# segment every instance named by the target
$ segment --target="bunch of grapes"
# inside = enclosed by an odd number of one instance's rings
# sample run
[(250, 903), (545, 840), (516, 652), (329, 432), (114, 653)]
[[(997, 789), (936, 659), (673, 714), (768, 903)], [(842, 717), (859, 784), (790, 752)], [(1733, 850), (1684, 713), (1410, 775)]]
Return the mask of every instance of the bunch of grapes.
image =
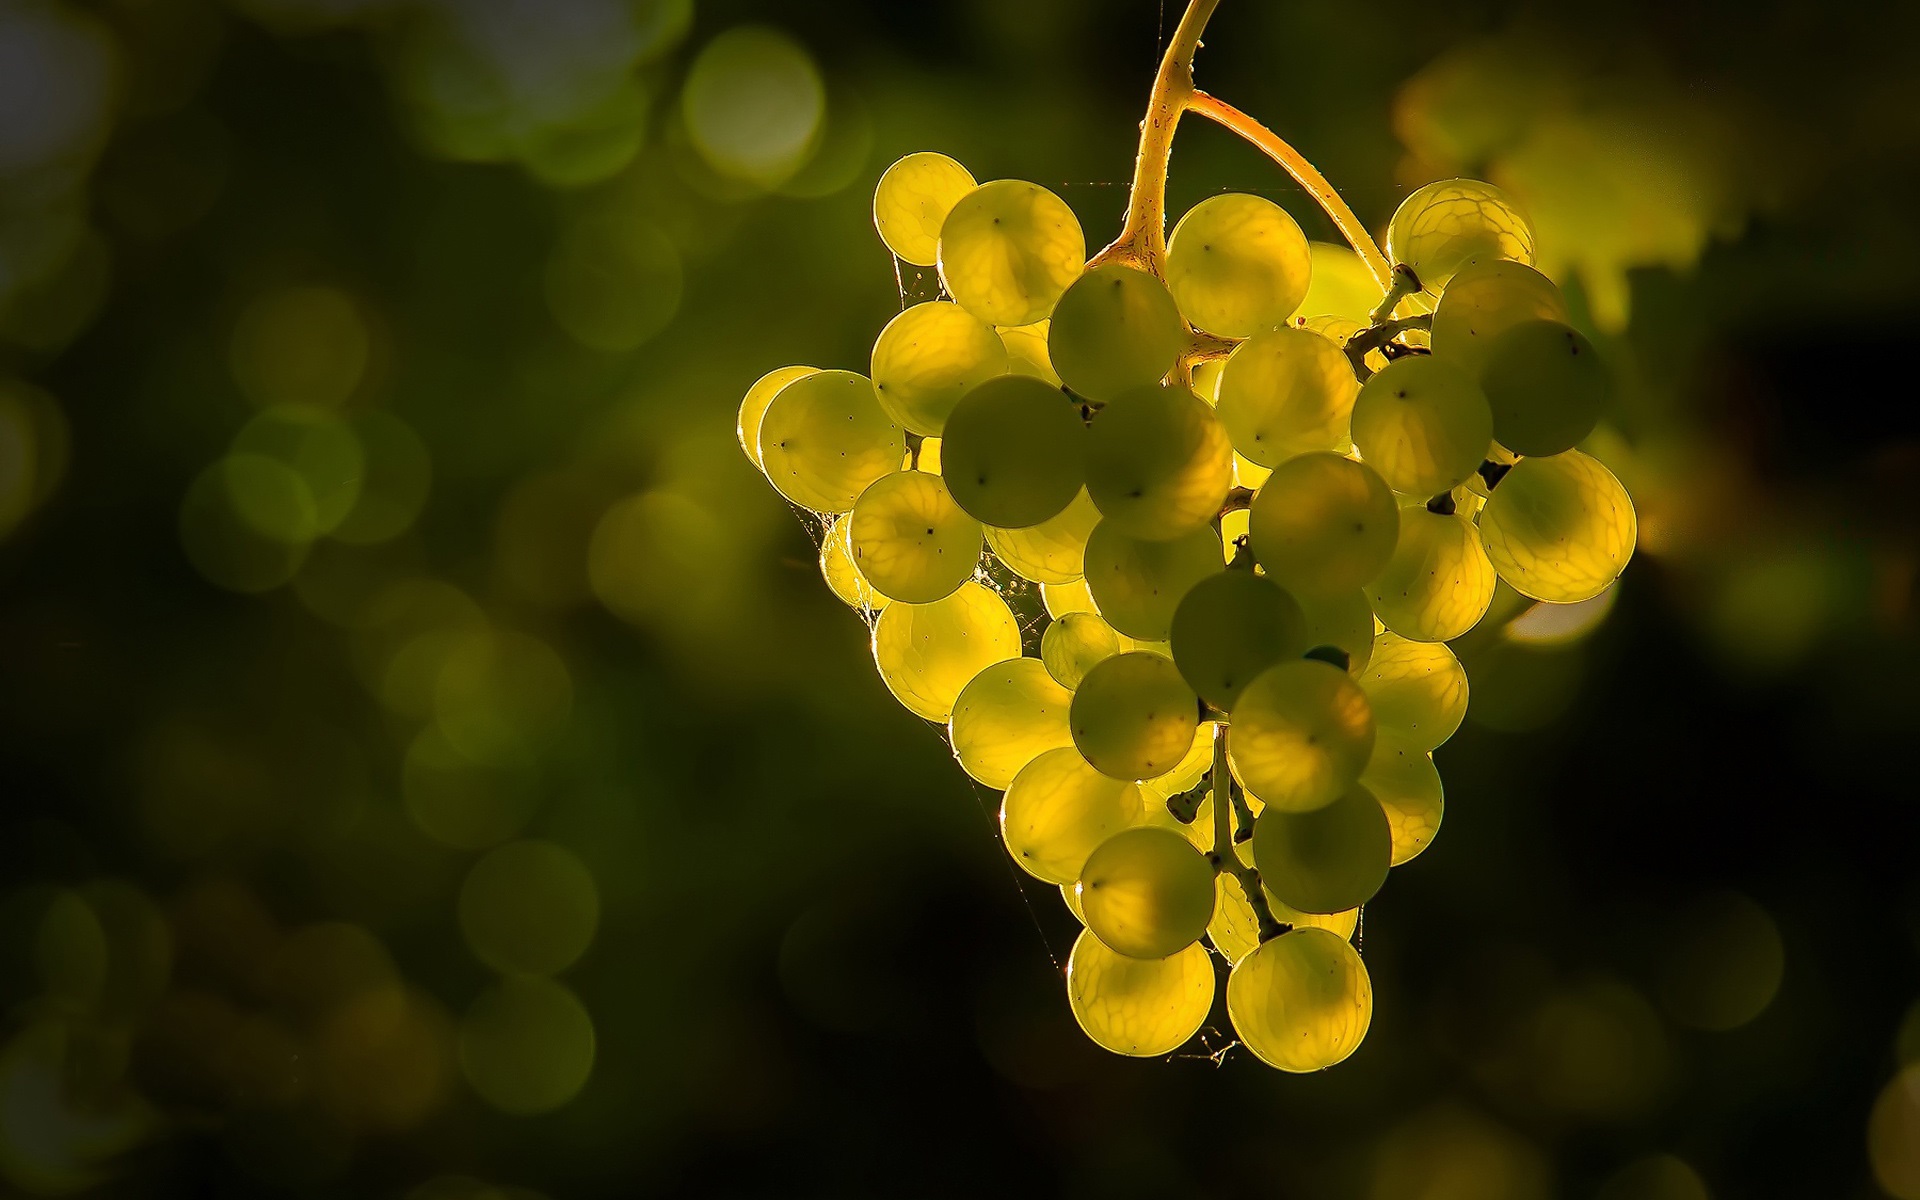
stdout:
[[(1369, 1027), (1373, 992), (1353, 939), (1362, 904), (1435, 837), (1444, 797), (1431, 754), (1463, 721), (1468, 679), (1447, 645), (1482, 619), (1499, 579), (1541, 602), (1581, 602), (1610, 587), (1635, 547), (1635, 511), (1616, 477), (1577, 448), (1607, 405), (1613, 381), (1552, 282), (1531, 267), (1534, 237), (1519, 210), (1491, 184), (1451, 179), (1414, 192), (1390, 221), (1391, 284), (1369, 323), (1302, 310), (1314, 259), (1298, 224), (1276, 204), (1246, 193), (1212, 196), (1180, 219), (1162, 256), (1088, 255), (1076, 215), (1049, 189), (1012, 179), (980, 184), (950, 157), (920, 152), (896, 162), (880, 179), (873, 209), (880, 236), (901, 261), (937, 269), (943, 297), (907, 308), (878, 335), (868, 374), (787, 366), (757, 381), (739, 410), (741, 446), (784, 498), (822, 517), (821, 568), (835, 595), (872, 616), (872, 651), (884, 683), (912, 713), (943, 724), (962, 769), (1003, 796), (1000, 831), (1015, 864), (1060, 892), (1083, 927), (1066, 970), (1070, 1008), (1093, 1041), (1122, 1055), (1166, 1055), (1197, 1033), (1215, 1002), (1214, 952), (1229, 964), (1225, 1007), (1240, 1041), (1282, 1071), (1317, 1071), (1347, 1058)], [(1026, 635), (1004, 593), (1013, 579), (1038, 585), (1049, 619), (1037, 638)]]

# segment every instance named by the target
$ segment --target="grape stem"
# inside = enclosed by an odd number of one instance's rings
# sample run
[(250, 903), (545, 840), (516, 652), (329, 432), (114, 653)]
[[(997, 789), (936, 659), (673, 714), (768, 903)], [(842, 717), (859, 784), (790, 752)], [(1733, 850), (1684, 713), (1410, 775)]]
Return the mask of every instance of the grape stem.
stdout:
[[(1257, 922), (1258, 940), (1262, 943), (1291, 930), (1292, 926), (1281, 923), (1276, 920), (1267, 901), (1258, 870), (1242, 861), (1234, 845), (1233, 812), (1246, 810), (1245, 802), (1232, 796), (1233, 786), (1227, 758), (1228, 724), (1222, 721), (1215, 725), (1211, 777), (1213, 789), (1213, 862), (1216, 872), (1228, 871), (1240, 884)], [(1249, 810), (1245, 815), (1249, 840), (1251, 836), (1251, 814)]]
[[(1395, 319), (1381, 319), (1376, 312), (1374, 323), (1350, 336), (1342, 346), (1358, 379), (1364, 383), (1373, 372), (1366, 362), (1367, 353), (1377, 349), (1385, 350), (1395, 337), (1412, 330), (1431, 330), (1432, 314), (1418, 314)], [(1386, 301), (1394, 301), (1393, 293), (1389, 291)], [(1390, 309), (1390, 304), (1383, 300), (1383, 307)]]

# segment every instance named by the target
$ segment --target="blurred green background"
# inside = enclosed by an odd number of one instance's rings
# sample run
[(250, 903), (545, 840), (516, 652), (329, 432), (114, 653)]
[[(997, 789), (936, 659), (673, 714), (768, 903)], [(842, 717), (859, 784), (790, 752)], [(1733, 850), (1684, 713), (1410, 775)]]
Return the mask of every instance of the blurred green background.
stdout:
[[(1466, 729), (1437, 755), (1450, 795), (1445, 833), (1368, 907), (1364, 948), (1378, 993), (1373, 1034), (1352, 1061), (1319, 1077), (1275, 1075), (1219, 1034), (1168, 1062), (1106, 1057), (1074, 1028), (1058, 973), (1075, 926), (1050, 889), (1016, 878), (994, 836), (993, 797), (969, 787), (937, 733), (895, 706), (871, 667), (864, 624), (827, 593), (810, 538), (734, 444), (734, 407), (755, 377), (787, 362), (864, 369), (872, 336), (926, 277), (898, 277), (868, 220), (872, 181), (898, 155), (923, 148), (1058, 190), (1098, 244), (1118, 228), (1137, 122), (1174, 3), (1004, 0), (815, 4), (743, 0), (0, 0), (0, 1181), (10, 1194), (416, 1196), (1294, 1196), (1456, 1200), (1920, 1196), (1920, 874), (1915, 874), (1920, 434), (1909, 361), (1920, 348), (1920, 79), (1908, 60), (1920, 9), (1717, 6), (1225, 2), (1198, 63), (1200, 82), (1292, 137), (1377, 228), (1412, 186), (1465, 171), (1506, 185), (1535, 216), (1543, 259), (1631, 384), (1594, 446), (1636, 494), (1642, 547), (1597, 626), (1490, 620), (1461, 649), (1475, 692)], [(1172, 211), (1225, 188), (1271, 195), (1322, 240), (1331, 226), (1256, 153), (1196, 120), (1175, 151)]]

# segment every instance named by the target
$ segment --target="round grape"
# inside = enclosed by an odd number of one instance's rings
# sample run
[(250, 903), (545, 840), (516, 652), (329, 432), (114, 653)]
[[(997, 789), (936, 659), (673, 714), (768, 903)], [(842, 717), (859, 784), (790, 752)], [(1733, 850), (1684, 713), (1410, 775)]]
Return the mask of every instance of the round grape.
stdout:
[(1232, 447), (1213, 409), (1186, 388), (1152, 386), (1121, 393), (1095, 415), (1090, 429), (1086, 489), (1104, 517), (1122, 531), (1140, 539), (1159, 540), (1174, 538), (1208, 524), (1217, 513), (1231, 485)]
[(1118, 955), (1107, 947), (1090, 931), (1083, 931), (1074, 944), (1067, 968), (1068, 997), (1073, 1016), (1092, 1041), (1110, 1052), (1142, 1058), (1168, 1054), (1190, 1039), (1204, 1021), (1214, 1000), (1214, 970), (1205, 949), (1195, 944), (1162, 960), (1145, 960)]
[(1331, 802), (1310, 812), (1287, 812), (1269, 806), (1256, 818), (1251, 852), (1264, 886), (1285, 903), (1304, 912), (1335, 913), (1358, 907), (1368, 901), (1384, 883), (1392, 858), (1392, 838), (1388, 819), (1380, 803), (1369, 790), (1355, 781)]
[(1054, 679), (1066, 688), (1077, 688), (1093, 665), (1134, 648), (1133, 640), (1115, 631), (1101, 616), (1091, 612), (1073, 612), (1052, 621), (1043, 633), (1041, 643), (1041, 659)]
[(946, 155), (933, 152), (915, 152), (896, 161), (881, 175), (874, 197), (873, 216), (876, 229), (891, 252), (904, 261), (920, 266), (932, 266), (936, 263), (938, 238), (944, 221), (956, 203), (976, 187), (976, 182), (964, 166)]
[(736, 430), (739, 442), (750, 461), (758, 468), (762, 467), (759, 443), (759, 432), (766, 410), (777, 393), (789, 383), (817, 372), (816, 368), (801, 366), (789, 366), (776, 369), (764, 375), (752, 385), (743, 399), (738, 414)]
[(1324, 929), (1301, 928), (1267, 941), (1235, 966), (1227, 984), (1227, 1012), (1240, 1039), (1261, 1061), (1284, 1072), (1303, 1073), (1326, 1069), (1347, 1059), (1364, 1039), (1372, 1018), (1373, 996), (1370, 980), (1357, 952), (1346, 940)]
[(1299, 659), (1270, 667), (1241, 692), (1228, 733), (1229, 761), (1242, 786), (1271, 811), (1306, 812), (1332, 803), (1357, 780), (1370, 755), (1375, 736), (1374, 722), (1364, 693), (1346, 672), (1316, 659)]
[(1173, 616), (1181, 600), (1196, 583), (1220, 570), (1224, 560), (1221, 542), (1211, 527), (1203, 526), (1170, 541), (1144, 541), (1120, 531), (1111, 520), (1102, 520), (1088, 538), (1084, 561), (1087, 590), (1099, 612), (1115, 629), (1134, 638), (1157, 641), (1169, 638)]
[(1022, 657), (996, 663), (983, 669), (962, 690), (955, 701), (949, 725), (949, 738), (955, 757), (967, 774), (989, 788), (1006, 789), (1018, 772), (1039, 755), (1054, 749), (1073, 746), (1068, 716), (1073, 693), (1055, 681), (1038, 658)]
[(1171, 623), (1170, 638), (1173, 659), (1183, 677), (1203, 700), (1222, 711), (1230, 711), (1248, 682), (1265, 669), (1286, 659), (1297, 658), (1307, 649), (1305, 616), (1296, 600), (1282, 587), (1250, 570), (1228, 568), (1194, 585), (1178, 605)]
[(1029, 875), (1071, 889), (1092, 851), (1111, 836), (1140, 822), (1143, 802), (1137, 784), (1111, 779), (1097, 772), (1071, 747), (1046, 750), (1018, 771), (1004, 794), (1000, 819), (1002, 835), (1012, 859)]
[(1376, 798), (1388, 821), (1392, 844), (1391, 865), (1396, 866), (1417, 856), (1428, 846), (1439, 828), (1445, 807), (1442, 780), (1429, 752), (1395, 733), (1383, 731), (1376, 742), (1373, 755), (1359, 783)]
[(1636, 514), (1626, 490), (1606, 467), (1588, 455), (1571, 450), (1550, 457), (1522, 459), (1499, 481), (1480, 516), (1479, 533), (1493, 570), (1520, 594), (1551, 603), (1574, 603), (1599, 595), (1620, 575), (1633, 553), (1637, 532)]
[(1300, 596), (1330, 596), (1355, 591), (1380, 573), (1392, 556), (1399, 529), (1399, 508), (1386, 482), (1368, 465), (1328, 452), (1315, 452), (1290, 459), (1276, 467), (1250, 504), (1250, 545), (1266, 573)]
[(1081, 274), (1086, 255), (1083, 232), (1071, 209), (1053, 193), (1038, 185), (1018, 180), (998, 180), (978, 186), (955, 203), (941, 228), (938, 247), (938, 271), (949, 296), (980, 319), (1001, 326), (1023, 326), (1047, 317), (1066, 288)]
[(1417, 503), (1402, 508), (1400, 533), (1392, 561), (1366, 590), (1375, 612), (1387, 629), (1408, 640), (1440, 643), (1460, 636), (1475, 626), (1490, 606), (1497, 578), (1471, 521), (1458, 514), (1438, 514)]
[[(1208, 937), (1230, 964), (1236, 964), (1258, 946), (1258, 921), (1239, 879), (1232, 872), (1223, 871), (1218, 875), (1215, 914), (1208, 926)], [(1351, 936), (1358, 923), (1358, 909), (1330, 914), (1302, 913), (1279, 900), (1263, 884), (1262, 888), (1271, 915), (1281, 924), (1324, 929), (1344, 939)], [(1245, 847), (1240, 847), (1241, 860), (1246, 862)]]
[(1311, 276), (1308, 289), (1293, 320), (1310, 322), (1317, 317), (1337, 317), (1351, 324), (1354, 332), (1366, 325), (1372, 311), (1382, 300), (1382, 290), (1364, 261), (1349, 246), (1313, 241), (1309, 243)]
[(1052, 311), (1047, 344), (1050, 362), (1068, 388), (1080, 396), (1105, 402), (1128, 390), (1155, 385), (1169, 373), (1186, 342), (1187, 332), (1178, 309), (1165, 284), (1152, 274), (1125, 265), (1109, 264), (1090, 269), (1069, 286)]
[(1491, 184), (1469, 179), (1448, 179), (1429, 184), (1412, 193), (1398, 208), (1389, 223), (1386, 250), (1393, 262), (1411, 267), (1426, 290), (1438, 292), (1462, 268), (1472, 262), (1505, 259), (1531, 265), (1534, 260), (1534, 235), (1530, 225), (1507, 194)]
[(1237, 192), (1209, 197), (1188, 211), (1177, 223), (1168, 244), (1166, 271), (1169, 285), (1182, 313), (1198, 328), (1228, 338), (1244, 338), (1284, 324), (1308, 293), (1312, 262), (1307, 243), (1297, 223), (1284, 209), (1262, 197)]
[(1412, 641), (1388, 631), (1376, 637), (1372, 659), (1356, 679), (1367, 694), (1380, 736), (1392, 736), (1428, 752), (1447, 741), (1459, 727), (1468, 707), (1468, 679), (1455, 654), (1443, 643)]
[(1033, 526), (1017, 529), (1005, 529), (989, 526), (986, 532), (988, 544), (1005, 565), (1020, 577), (1045, 585), (1065, 585), (1081, 580), (1084, 570), (1084, 556), (1089, 537), (1100, 520), (1100, 513), (1082, 488), (1062, 512)]
[(1588, 339), (1570, 327), (1552, 320), (1527, 320), (1506, 329), (1490, 346), (1480, 382), (1492, 412), (1494, 438), (1518, 455), (1549, 456), (1568, 450), (1591, 433), (1613, 394), (1613, 376)]
[(1226, 362), (1219, 382), (1218, 414), (1237, 452), (1256, 465), (1272, 468), (1295, 456), (1315, 451), (1346, 452), (1350, 446), (1350, 419), (1359, 384), (1345, 352), (1331, 339), (1303, 328), (1285, 327), (1259, 332), (1236, 348)]
[(948, 301), (932, 301), (912, 306), (891, 320), (875, 342), (872, 355), (872, 380), (879, 401), (894, 421), (921, 435), (940, 435), (948, 415), (963, 395), (986, 381), (1007, 372), (1009, 362), (1006, 347), (994, 329), (959, 306)]
[(876, 590), (894, 600), (915, 604), (929, 604), (953, 593), (974, 574), (981, 555), (983, 535), (980, 523), (956, 506), (942, 478), (920, 471), (899, 471), (875, 481), (861, 494), (852, 511), (848, 535), (856, 565)]
[(1349, 672), (1357, 675), (1369, 665), (1378, 627), (1373, 610), (1365, 593), (1357, 590), (1328, 597), (1298, 596), (1307, 622), (1306, 636), (1309, 647), (1334, 646), (1349, 655)]
[(1485, 396), (1470, 377), (1432, 356), (1408, 356), (1388, 364), (1361, 387), (1352, 412), (1352, 437), (1358, 452), (1394, 491), (1425, 499), (1455, 487), (1473, 474), (1488, 453), (1493, 434), (1491, 413)]
[(769, 404), (761, 422), (759, 442), (763, 470), (781, 495), (796, 505), (822, 512), (846, 512), (871, 483), (898, 470), (905, 454), (905, 433), (884, 412), (868, 379), (850, 371), (818, 371), (795, 380), (780, 389)]
[(1535, 319), (1567, 320), (1567, 307), (1558, 288), (1545, 275), (1522, 263), (1493, 259), (1463, 268), (1446, 286), (1434, 311), (1430, 337), (1433, 354), (1478, 380), (1490, 346), (1498, 336), (1519, 322)]
[(1072, 739), (1085, 759), (1104, 775), (1130, 781), (1153, 779), (1176, 769), (1192, 747), (1199, 722), (1198, 699), (1169, 658), (1147, 651), (1130, 651), (1104, 659), (1090, 669), (1073, 695), (1070, 713)]
[(1030, 325), (1000, 328), (998, 332), (1009, 354), (1009, 371), (1043, 380), (1053, 387), (1061, 387), (1061, 379), (1053, 368), (1048, 351), (1049, 321), (1041, 320)]
[(1028, 376), (1006, 375), (972, 388), (948, 416), (942, 439), (942, 473), (958, 505), (981, 522), (1001, 528), (1029, 528), (1062, 513), (1081, 491), (1085, 481), (1087, 429), (1077, 407), (1059, 390)]
[(967, 582), (950, 596), (930, 604), (890, 604), (880, 614), (872, 633), (873, 654), (884, 683), (906, 708), (925, 719), (944, 723), (950, 718), (954, 702), (966, 684), (986, 666), (1021, 655), (1020, 627), (1004, 599), (978, 582)]
[(850, 514), (836, 516), (821, 544), (819, 559), (823, 576), (836, 597), (851, 607), (877, 612), (891, 603), (890, 598), (878, 592), (861, 572), (854, 558), (850, 538)]
[(1204, 856), (1185, 837), (1164, 829), (1141, 825), (1106, 838), (1085, 861), (1077, 888), (1088, 930), (1114, 952), (1135, 959), (1164, 959), (1194, 944), (1204, 933), (1214, 907), (1214, 871)]

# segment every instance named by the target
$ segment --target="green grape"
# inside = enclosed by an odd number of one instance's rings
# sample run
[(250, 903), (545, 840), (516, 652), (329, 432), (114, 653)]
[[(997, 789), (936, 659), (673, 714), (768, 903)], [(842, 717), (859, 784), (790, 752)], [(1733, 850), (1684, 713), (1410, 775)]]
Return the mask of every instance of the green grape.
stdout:
[(1023, 326), (1047, 317), (1066, 288), (1081, 274), (1086, 255), (1083, 232), (1071, 209), (1053, 193), (1038, 185), (1018, 180), (998, 180), (978, 186), (955, 203), (942, 226), (938, 246), (938, 272), (949, 296), (980, 319), (999, 326)]
[(943, 439), (939, 437), (923, 437), (917, 450), (910, 450), (908, 454), (909, 463), (902, 469), (913, 469), (936, 475), (942, 475), (942, 449)]
[(1457, 513), (1442, 515), (1416, 503), (1402, 507), (1400, 533), (1392, 561), (1366, 590), (1374, 611), (1387, 629), (1404, 638), (1422, 642), (1443, 642), (1461, 636), (1477, 624), (1491, 603), (1497, 577), (1472, 523)]
[(1302, 927), (1264, 943), (1237, 964), (1229, 977), (1226, 994), (1229, 1017), (1241, 1042), (1265, 1064), (1290, 1073), (1306, 1073), (1325, 1069), (1346, 1060), (1364, 1039), (1372, 1018), (1373, 992), (1364, 964), (1350, 943), (1330, 930)]
[(1286, 659), (1297, 658), (1307, 649), (1305, 616), (1293, 596), (1269, 579), (1243, 569), (1227, 569), (1196, 583), (1179, 603), (1171, 624), (1170, 639), (1173, 660), (1184, 678), (1207, 704), (1228, 712), (1252, 677)]
[(1339, 345), (1323, 335), (1295, 326), (1260, 331), (1236, 348), (1226, 362), (1219, 384), (1218, 414), (1237, 452), (1257, 465), (1272, 468), (1297, 455), (1315, 451), (1346, 452), (1350, 446), (1350, 420), (1359, 385), (1349, 360)]
[(844, 603), (852, 607), (877, 612), (891, 603), (890, 598), (877, 591), (861, 572), (854, 558), (850, 538), (850, 514), (839, 514), (834, 520), (822, 542), (819, 557), (821, 571), (833, 594)]
[(1425, 499), (1455, 487), (1472, 475), (1487, 455), (1492, 438), (1492, 416), (1486, 398), (1470, 377), (1432, 356), (1408, 356), (1388, 364), (1362, 386), (1352, 412), (1352, 437), (1358, 452), (1394, 491)]
[(1116, 630), (1138, 639), (1157, 641), (1169, 638), (1173, 616), (1182, 598), (1195, 584), (1219, 570), (1223, 562), (1222, 548), (1215, 532), (1205, 525), (1171, 541), (1143, 541), (1125, 534), (1110, 520), (1102, 520), (1088, 539), (1085, 557), (1086, 586), (1098, 611)]
[[(1212, 767), (1213, 743), (1218, 722), (1209, 721), (1200, 723), (1189, 751), (1172, 771), (1152, 779), (1140, 782), (1141, 791), (1148, 803), (1151, 822), (1158, 823), (1155, 812), (1166, 815), (1167, 821), (1186, 832), (1192, 827), (1173, 820), (1163, 804), (1170, 797), (1195, 787)], [(1211, 845), (1210, 827), (1197, 817), (1192, 824), (1200, 827), (1200, 833), (1191, 839), (1207, 850)], [(1201, 813), (1210, 812), (1210, 801), (1203, 799)]]
[(1481, 515), (1478, 529), (1487, 557), (1498, 576), (1523, 595), (1552, 603), (1575, 603), (1599, 595), (1618, 577), (1633, 554), (1637, 533), (1636, 514), (1626, 490), (1606, 467), (1588, 455), (1571, 450), (1550, 457), (1522, 459), (1500, 480)]
[(1003, 529), (988, 525), (986, 536), (993, 553), (1013, 572), (1023, 578), (1045, 585), (1063, 585), (1076, 583), (1083, 577), (1085, 549), (1090, 535), (1100, 520), (1099, 512), (1082, 488), (1062, 512), (1035, 525), (1019, 529)]
[(1089, 270), (1070, 285), (1052, 311), (1047, 345), (1050, 361), (1065, 385), (1081, 396), (1105, 402), (1128, 390), (1155, 385), (1168, 374), (1186, 343), (1187, 331), (1171, 294), (1156, 276), (1129, 266), (1112, 263)]
[(894, 421), (921, 435), (940, 435), (948, 415), (963, 395), (986, 381), (1007, 372), (1009, 361), (1005, 345), (993, 328), (958, 305), (947, 301), (932, 301), (911, 306), (890, 321), (874, 344), (871, 363), (873, 386), (881, 404)]
[(1068, 721), (1072, 693), (1052, 678), (1039, 658), (1024, 657), (1005, 660), (982, 669), (962, 690), (955, 701), (949, 727), (949, 738), (955, 757), (968, 775), (990, 788), (1006, 789), (1020, 770), (1042, 753), (1074, 744)]
[(1376, 733), (1365, 694), (1346, 672), (1316, 659), (1298, 659), (1273, 666), (1256, 677), (1241, 693), (1228, 734), (1229, 762), (1241, 785), (1269, 809), (1293, 813), (1318, 809), (1334, 801), (1357, 780), (1370, 755)]
[(998, 332), (1008, 352), (1010, 372), (1040, 379), (1055, 387), (1061, 386), (1061, 380), (1053, 368), (1048, 350), (1049, 321), (1042, 320), (1029, 325), (999, 328)]
[(1051, 622), (1043, 633), (1041, 643), (1041, 659), (1054, 679), (1065, 688), (1077, 688), (1091, 668), (1101, 661), (1132, 649), (1133, 641), (1113, 629), (1103, 618), (1092, 612), (1073, 612)]
[(915, 152), (896, 161), (881, 176), (874, 196), (873, 217), (877, 231), (890, 251), (905, 262), (920, 266), (932, 266), (936, 263), (938, 238), (944, 221), (956, 203), (976, 187), (976, 182), (964, 166), (946, 155), (933, 152)]
[(1412, 193), (1398, 208), (1389, 223), (1386, 250), (1393, 262), (1411, 267), (1426, 290), (1439, 292), (1457, 272), (1472, 262), (1505, 259), (1531, 265), (1534, 260), (1534, 233), (1514, 202), (1498, 187), (1473, 179), (1448, 179), (1429, 184)]
[(1306, 636), (1309, 648), (1332, 645), (1344, 651), (1349, 655), (1349, 672), (1356, 675), (1368, 667), (1375, 643), (1377, 626), (1373, 610), (1365, 593), (1357, 590), (1328, 597), (1298, 596), (1307, 623)]
[(965, 511), (988, 525), (1009, 529), (1035, 526), (1063, 512), (1081, 492), (1085, 479), (1087, 429), (1077, 407), (1059, 390), (1026, 375), (1004, 375), (973, 388), (960, 400), (947, 420), (942, 441), (943, 474), (955, 500)]
[(1132, 783), (1112, 779), (1096, 771), (1071, 747), (1046, 750), (1020, 769), (1004, 793), (1000, 819), (1002, 835), (1011, 857), (1024, 871), (1046, 882), (1060, 884), (1070, 891), (1089, 855), (1109, 837), (1140, 822), (1143, 807), (1138, 786)]
[(1104, 659), (1090, 669), (1073, 695), (1070, 716), (1073, 741), (1084, 758), (1104, 775), (1130, 781), (1153, 779), (1177, 768), (1192, 747), (1198, 724), (1198, 700), (1170, 659), (1147, 651), (1130, 651)]
[(1385, 880), (1392, 859), (1392, 839), (1389, 821), (1380, 803), (1366, 787), (1354, 781), (1330, 803), (1308, 812), (1282, 811), (1270, 806), (1256, 818), (1251, 851), (1265, 888), (1288, 905), (1304, 912), (1335, 913), (1358, 907), (1373, 896)]
[(1052, 618), (1059, 619), (1074, 612), (1098, 613), (1084, 579), (1075, 579), (1069, 582), (1058, 584), (1042, 584), (1040, 589), (1044, 608)]
[(1371, 661), (1358, 675), (1358, 682), (1367, 693), (1376, 724), (1383, 738), (1388, 733), (1427, 752), (1446, 742), (1458, 728), (1468, 708), (1468, 679), (1455, 654), (1443, 643), (1408, 640), (1390, 631), (1377, 636)]
[(1499, 259), (1475, 263), (1463, 269), (1448, 283), (1434, 311), (1430, 337), (1433, 353), (1478, 380), (1490, 346), (1498, 336), (1519, 322), (1535, 319), (1566, 320), (1569, 312), (1558, 288), (1546, 276), (1525, 264)]
[(1360, 256), (1347, 246), (1315, 241), (1309, 243), (1311, 274), (1308, 290), (1297, 310), (1296, 320), (1327, 316), (1337, 317), (1354, 324), (1355, 330), (1366, 325), (1372, 311), (1382, 300), (1382, 288)]
[(1234, 457), (1233, 484), (1238, 487), (1244, 487), (1254, 491), (1260, 488), (1271, 475), (1271, 469), (1252, 462), (1236, 452)]
[(1326, 451), (1294, 456), (1277, 467), (1250, 504), (1250, 539), (1253, 550), (1265, 573), (1300, 596), (1331, 596), (1357, 590), (1380, 573), (1392, 556), (1399, 528), (1398, 506), (1386, 482), (1368, 465)]
[(978, 583), (969, 581), (948, 597), (930, 604), (890, 604), (880, 614), (872, 633), (873, 652), (883, 681), (906, 708), (925, 719), (944, 723), (950, 718), (954, 702), (966, 684), (986, 666), (1021, 655), (1020, 627), (1004, 598)]
[(898, 469), (905, 453), (904, 432), (884, 412), (868, 379), (849, 371), (818, 371), (790, 382), (775, 395), (762, 418), (759, 442), (763, 471), (782, 496), (802, 508), (835, 513), (848, 511), (871, 483)]
[(1590, 342), (1576, 330), (1552, 320), (1528, 320), (1516, 324), (1501, 334), (1490, 346), (1481, 382), (1493, 416), (1493, 433), (1500, 443), (1521, 456), (1551, 456), (1569, 449), (1590, 434), (1613, 395), (1613, 376)]
[(1214, 969), (1204, 949), (1196, 944), (1161, 960), (1143, 960), (1114, 953), (1089, 930), (1081, 932), (1071, 952), (1067, 970), (1068, 997), (1072, 1014), (1091, 1040), (1112, 1053), (1140, 1057), (1167, 1055), (1190, 1039), (1205, 1020), (1214, 1000)]
[[(1208, 927), (1208, 937), (1230, 964), (1236, 964), (1258, 945), (1258, 921), (1239, 879), (1228, 870), (1217, 876), (1217, 896), (1214, 916)], [(1358, 909), (1330, 914), (1309, 914), (1292, 908), (1274, 896), (1262, 885), (1270, 912), (1277, 922), (1296, 927), (1323, 928), (1344, 939), (1351, 936), (1358, 923)], [(1237, 852), (1245, 860), (1243, 846)]]
[(1164, 959), (1197, 942), (1204, 933), (1214, 906), (1214, 871), (1202, 853), (1178, 833), (1142, 825), (1112, 835), (1094, 850), (1082, 868), (1078, 891), (1088, 930), (1114, 952), (1135, 959)]
[(1166, 262), (1167, 280), (1179, 307), (1195, 327), (1228, 338), (1246, 338), (1284, 324), (1308, 293), (1312, 261), (1306, 240), (1294, 218), (1266, 198), (1240, 192), (1211, 196), (1188, 211), (1177, 223), (1169, 241)]
[(759, 444), (759, 433), (764, 414), (776, 394), (789, 383), (817, 372), (816, 368), (801, 366), (789, 366), (776, 369), (764, 375), (752, 385), (743, 399), (738, 414), (736, 430), (739, 442), (750, 461), (759, 469), (762, 465)]
[(893, 600), (925, 605), (946, 597), (971, 578), (980, 560), (983, 533), (980, 524), (956, 505), (941, 477), (918, 471), (900, 471), (877, 480), (862, 493), (850, 514), (849, 539), (856, 565), (875, 589)]
[(1440, 827), (1444, 809), (1443, 783), (1429, 753), (1416, 742), (1383, 730), (1376, 742), (1374, 752), (1360, 782), (1377, 800), (1388, 821), (1392, 847), (1391, 865), (1396, 866), (1417, 856), (1428, 846)]
[(1217, 513), (1231, 485), (1232, 447), (1215, 411), (1186, 388), (1152, 386), (1121, 393), (1096, 414), (1090, 429), (1086, 489), (1106, 520), (1134, 538), (1169, 540), (1208, 524)]

